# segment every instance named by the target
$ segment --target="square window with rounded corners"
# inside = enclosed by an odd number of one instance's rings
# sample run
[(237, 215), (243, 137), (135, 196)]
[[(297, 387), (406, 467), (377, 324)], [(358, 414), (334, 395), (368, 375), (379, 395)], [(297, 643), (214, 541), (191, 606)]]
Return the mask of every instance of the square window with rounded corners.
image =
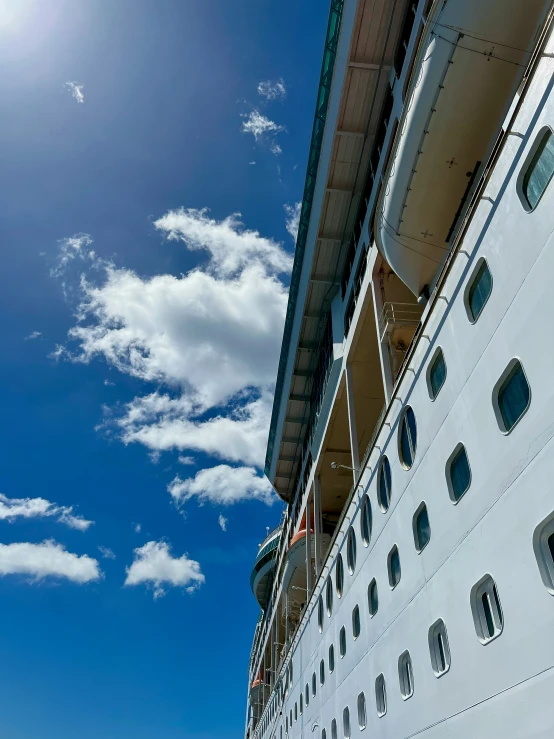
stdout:
[(395, 544), (389, 553), (387, 560), (389, 582), (391, 589), (394, 589), (400, 581), (401, 577), (401, 568), (398, 548)]
[(367, 715), (365, 694), (362, 692), (358, 695), (357, 702), (358, 723), (360, 731), (361, 730), (365, 729), (367, 724)]
[(474, 324), (481, 314), (492, 292), (493, 284), (492, 275), (485, 257), (481, 257), (474, 268), (464, 291), (464, 303), (469, 321)]
[(376, 707), (378, 716), (381, 717), (385, 715), (387, 710), (386, 685), (384, 676), (382, 673), (376, 678), (375, 685), (375, 689)]
[(414, 514), (412, 524), (414, 541), (416, 549), (418, 553), (422, 552), (429, 542), (431, 537), (431, 530), (427, 508), (425, 502), (422, 502)]
[(548, 186), (554, 174), (554, 137), (550, 126), (544, 126), (538, 132), (517, 178), (516, 188), (523, 207), (526, 212), (531, 213), (536, 208)]
[(493, 389), (492, 402), (497, 422), (501, 431), (506, 435), (511, 432), (529, 408), (531, 400), (531, 389), (521, 362), (518, 358), (512, 358)]
[(364, 494), (361, 505), (360, 522), (360, 532), (363, 544), (366, 548), (370, 544), (372, 531), (372, 511), (370, 499), (367, 494)]
[(430, 362), (429, 363), (426, 374), (427, 385), (430, 399), (434, 402), (445, 382), (447, 374), (447, 369), (443, 351), (441, 347), (437, 347)]
[(428, 639), (432, 668), (437, 679), (450, 670), (451, 659), (447, 633), (445, 625), (442, 619), (438, 619), (430, 628), (428, 634)]
[(390, 505), (391, 497), (392, 480), (390, 464), (387, 456), (383, 455), (379, 465), (379, 469), (377, 477), (377, 495), (379, 506), (382, 512), (386, 513)]
[(473, 587), (470, 594), (470, 599), (473, 618), (477, 635), (482, 644), (486, 645), (495, 639), (502, 633), (503, 627), (503, 615), (497, 588), (496, 584), (492, 577), (487, 574), (477, 583)]
[(398, 430), (398, 452), (401, 464), (406, 471), (413, 466), (416, 457), (417, 445), (417, 425), (415, 415), (411, 406), (406, 406), (401, 415)]
[(348, 706), (343, 709), (343, 733), (344, 739), (349, 739), (351, 735), (349, 706)]
[(344, 625), (339, 632), (339, 649), (340, 657), (343, 658), (346, 653), (346, 631)]
[(445, 471), (447, 486), (452, 503), (457, 504), (470, 487), (472, 478), (470, 465), (466, 449), (463, 443), (459, 442), (446, 462)]
[(413, 672), (412, 663), (409, 651), (406, 650), (398, 659), (398, 669), (400, 689), (403, 700), (407, 700), (412, 696), (414, 691)]
[(360, 611), (358, 605), (356, 605), (353, 610), (352, 615), (352, 625), (353, 639), (355, 640), (359, 637), (361, 629)]
[(535, 528), (533, 536), (533, 547), (542, 580), (545, 586), (552, 596), (554, 593), (554, 511)]
[(378, 610), (379, 601), (378, 598), (378, 590), (377, 583), (375, 578), (373, 578), (370, 583), (368, 587), (368, 609), (371, 617), (373, 618), (376, 614)]

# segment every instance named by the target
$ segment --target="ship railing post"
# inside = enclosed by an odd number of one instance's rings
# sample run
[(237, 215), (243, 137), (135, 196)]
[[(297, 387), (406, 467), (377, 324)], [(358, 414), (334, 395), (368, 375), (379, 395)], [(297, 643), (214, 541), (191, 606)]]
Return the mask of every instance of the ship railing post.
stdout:
[(358, 441), (356, 423), (354, 395), (352, 368), (351, 363), (346, 363), (345, 373), (347, 397), (348, 418), (351, 450), (351, 456), (352, 462), (354, 483), (357, 482), (360, 464), (359, 457)]
[(313, 485), (314, 515), (315, 556), (315, 575), (317, 580), (321, 571), (322, 563), (322, 517), (321, 494), (320, 482), (319, 475), (316, 474), (314, 478)]
[(307, 579), (306, 583), (307, 591), (307, 603), (310, 597), (313, 588), (312, 577), (311, 554), (311, 507), (310, 494), (308, 493), (306, 504), (306, 563)]

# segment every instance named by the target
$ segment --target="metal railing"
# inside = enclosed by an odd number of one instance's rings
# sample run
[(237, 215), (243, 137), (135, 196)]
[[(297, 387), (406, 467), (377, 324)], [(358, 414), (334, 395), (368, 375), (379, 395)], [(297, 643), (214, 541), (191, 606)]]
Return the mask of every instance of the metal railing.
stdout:
[(379, 318), (379, 330), (380, 340), (383, 341), (388, 333), (399, 327), (413, 328), (415, 330), (419, 324), (423, 310), (422, 306), (415, 303), (386, 302)]

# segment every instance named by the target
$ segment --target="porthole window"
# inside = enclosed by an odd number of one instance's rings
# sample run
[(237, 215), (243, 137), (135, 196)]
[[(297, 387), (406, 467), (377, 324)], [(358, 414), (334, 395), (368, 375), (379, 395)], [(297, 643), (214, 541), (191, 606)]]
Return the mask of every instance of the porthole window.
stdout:
[(351, 526), (348, 533), (347, 548), (347, 563), (349, 572), (351, 575), (355, 572), (357, 552), (356, 538), (354, 530)]
[(335, 582), (336, 589), (337, 595), (340, 599), (342, 597), (344, 580), (344, 571), (342, 555), (339, 552), (336, 563)]
[(353, 640), (357, 639), (360, 634), (361, 628), (360, 613), (358, 604), (353, 610), (352, 617), (352, 622)]
[(385, 679), (383, 674), (381, 674), (376, 678), (375, 685), (375, 692), (377, 713), (380, 718), (385, 715), (387, 710), (386, 689)]
[(440, 677), (450, 669), (450, 663), (451, 659), (446, 627), (441, 618), (430, 627), (428, 637), (432, 668), (436, 678)]
[(320, 662), (320, 666), (319, 670), (320, 674), (320, 682), (321, 686), (323, 686), (325, 682), (325, 664), (323, 658)]
[(350, 722), (350, 717), (349, 710), (348, 706), (343, 709), (343, 734), (345, 739), (349, 739), (351, 735)]
[(294, 719), (296, 723), (298, 719), (298, 717), (297, 702), (295, 702), (294, 707)]
[(412, 662), (409, 651), (405, 651), (399, 658), (398, 663), (398, 668), (400, 689), (403, 700), (408, 700), (413, 694), (414, 690)]
[(533, 537), (533, 545), (541, 577), (545, 586), (553, 596), (554, 594), (554, 512), (547, 519), (540, 523), (535, 530)]
[(303, 697), (302, 692), (300, 692), (299, 703), (299, 710), (301, 716), (303, 713)]
[(493, 391), (493, 404), (500, 429), (505, 433), (509, 433), (528, 409), (531, 397), (531, 390), (520, 360), (512, 359)]
[(331, 723), (331, 739), (337, 739), (337, 726), (336, 719), (333, 719)]
[(345, 656), (346, 652), (346, 633), (344, 625), (340, 630), (339, 635), (339, 652), (342, 659)]
[(409, 405), (405, 410), (400, 421), (399, 436), (399, 454), (401, 463), (405, 469), (410, 469), (414, 463), (417, 446), (417, 427), (414, 412)]
[(326, 739), (326, 729), (324, 728), (323, 727), (321, 735), (321, 739)]
[(371, 503), (367, 494), (364, 494), (361, 507), (360, 524), (360, 531), (363, 544), (367, 547), (370, 543), (372, 530), (372, 516)]
[(324, 611), (323, 599), (321, 595), (320, 595), (318, 599), (318, 628), (320, 633), (321, 633), (323, 629)]
[(464, 300), (469, 320), (474, 324), (481, 314), (491, 294), (493, 285), (492, 276), (485, 258), (481, 258), (477, 263), (476, 267), (469, 281), (464, 294)]
[(417, 551), (420, 552), (426, 547), (430, 540), (431, 536), (431, 530), (427, 508), (425, 503), (423, 501), (415, 512), (413, 519), (413, 533), (415, 546)]
[(312, 697), (315, 697), (316, 693), (316, 673), (314, 672), (312, 676)]
[(377, 583), (374, 577), (370, 583), (368, 587), (368, 607), (371, 618), (377, 613), (379, 601), (378, 600), (378, 592)]
[(503, 616), (496, 584), (490, 575), (487, 575), (473, 587), (471, 593), (471, 604), (475, 627), (478, 637), (483, 644), (487, 644), (496, 638), (501, 634), (503, 627)]
[(399, 554), (397, 546), (394, 546), (389, 553), (388, 558), (388, 570), (389, 582), (391, 589), (394, 589), (400, 581), (401, 577), (401, 570)]
[(290, 719), (289, 723), (290, 727), (292, 727), (293, 721), (293, 712), (291, 707), (290, 712)]
[(289, 664), (289, 679), (291, 687), (292, 687), (293, 681), (293, 663), (292, 658)]
[(446, 477), (450, 498), (453, 503), (457, 503), (467, 491), (471, 484), (471, 471), (467, 454), (465, 447), (461, 442), (455, 448), (446, 465)]
[(358, 722), (360, 730), (365, 729), (367, 724), (367, 715), (365, 694), (362, 691), (358, 696), (357, 700), (357, 704)]
[(335, 666), (334, 647), (332, 643), (329, 647), (328, 654), (329, 672), (330, 674), (334, 672)]
[(428, 389), (431, 400), (435, 400), (445, 382), (447, 373), (446, 363), (442, 349), (439, 347), (436, 351), (431, 362), (430, 362), (427, 374), (427, 379)]
[(532, 211), (537, 205), (545, 191), (554, 174), (554, 138), (550, 128), (545, 128), (539, 136), (535, 145), (533, 154), (525, 170), (521, 183), (521, 188), (524, 199), (524, 206), (528, 211)]
[(285, 719), (285, 730), (288, 735), (288, 715)]
[(308, 683), (306, 683), (305, 688), (305, 703), (306, 709), (309, 705), (310, 697), (309, 687)]
[(332, 580), (330, 576), (328, 577), (326, 588), (326, 602), (327, 614), (329, 618), (332, 614), (333, 604), (333, 589)]
[(381, 460), (379, 468), (377, 486), (377, 493), (379, 506), (382, 512), (386, 512), (390, 506), (391, 496), (391, 470), (389, 461), (387, 456), (385, 454)]

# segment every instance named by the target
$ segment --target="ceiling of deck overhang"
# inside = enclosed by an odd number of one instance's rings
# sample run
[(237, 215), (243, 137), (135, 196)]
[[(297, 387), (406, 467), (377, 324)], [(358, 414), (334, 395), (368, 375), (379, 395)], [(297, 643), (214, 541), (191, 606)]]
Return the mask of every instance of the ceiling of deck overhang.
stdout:
[(311, 215), (318, 220), (318, 232), (308, 287), (304, 299), (302, 324), (298, 344), (290, 351), (295, 351), (294, 372), (288, 389), (288, 400), (281, 438), (276, 440), (279, 450), (275, 476), (272, 482), (278, 493), (286, 500), (291, 498), (309, 416), (309, 396), (311, 388), (311, 376), (317, 363), (317, 350), (325, 325), (331, 300), (339, 284), (368, 167), (369, 160), (393, 63), (396, 46), (406, 6), (406, 0), (361, 0), (358, 4), (345, 76), (340, 80), (334, 78), (332, 85), (342, 85), (340, 109), (336, 124), (322, 208)]

